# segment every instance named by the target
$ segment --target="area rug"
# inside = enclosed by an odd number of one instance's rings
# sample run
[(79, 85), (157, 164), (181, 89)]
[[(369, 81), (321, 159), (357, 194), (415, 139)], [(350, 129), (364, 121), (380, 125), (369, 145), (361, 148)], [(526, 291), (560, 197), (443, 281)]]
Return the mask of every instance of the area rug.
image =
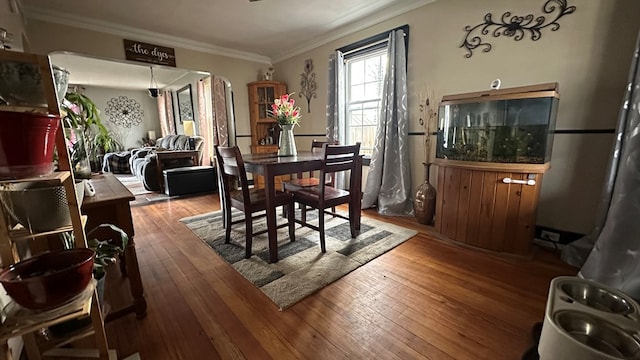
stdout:
[[(254, 237), (252, 249), (253, 255), (250, 259), (245, 259), (245, 236), (243, 223), (232, 226), (231, 242), (225, 245), (222, 212), (218, 211), (181, 219), (184, 224), (243, 276), (263, 292), (282, 310), (287, 308), (416, 235), (416, 231), (362, 216), (361, 232), (357, 238), (351, 239), (349, 221), (329, 215), (325, 216), (325, 236), (327, 252), (323, 254), (320, 249), (318, 232), (296, 224), (296, 241), (290, 243), (286, 226), (278, 230), (278, 263), (269, 264), (268, 235), (264, 234)], [(266, 217), (254, 221), (254, 232), (261, 230), (266, 228)], [(308, 222), (317, 225), (317, 211), (307, 212)], [(234, 210), (233, 220), (242, 218), (242, 214)], [(278, 223), (286, 223), (286, 219), (279, 217)]]

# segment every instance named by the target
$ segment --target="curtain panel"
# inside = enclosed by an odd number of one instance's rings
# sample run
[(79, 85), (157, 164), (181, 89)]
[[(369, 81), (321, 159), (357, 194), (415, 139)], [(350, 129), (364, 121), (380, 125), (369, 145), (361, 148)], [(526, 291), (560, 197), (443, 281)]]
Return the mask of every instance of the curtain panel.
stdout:
[(162, 137), (169, 135), (176, 134), (173, 111), (172, 100), (172, 91), (163, 91), (158, 96), (157, 100), (159, 119), (161, 127)]
[(404, 38), (405, 34), (403, 30), (399, 29), (390, 33), (388, 43), (388, 59), (387, 70), (384, 83), (380, 116), (368, 175), (362, 202), (362, 208), (377, 207), (378, 213), (385, 215), (413, 216), (413, 209), (411, 197), (411, 178), (409, 157), (408, 134), (407, 85), (406, 51)]
[(639, 33), (633, 58), (628, 83), (619, 114), (616, 141), (612, 154), (609, 171), (603, 193), (597, 221), (593, 233), (567, 246), (563, 252), (563, 259), (573, 265), (582, 266), (578, 275), (618, 289), (636, 299), (640, 299), (640, 242), (637, 237), (640, 231), (640, 161), (640, 35)]

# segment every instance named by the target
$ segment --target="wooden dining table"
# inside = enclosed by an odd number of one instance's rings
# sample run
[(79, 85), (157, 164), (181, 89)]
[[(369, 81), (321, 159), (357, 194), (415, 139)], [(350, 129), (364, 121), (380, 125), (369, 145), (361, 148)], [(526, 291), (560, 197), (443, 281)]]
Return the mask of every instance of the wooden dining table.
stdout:
[[(256, 175), (262, 175), (265, 179), (266, 211), (270, 258), (270, 262), (274, 263), (278, 261), (277, 237), (277, 217), (275, 205), (275, 178), (281, 175), (296, 174), (301, 172), (316, 171), (320, 170), (323, 166), (323, 156), (322, 152), (300, 152), (294, 156), (279, 156), (276, 154), (243, 154), (243, 161), (245, 166), (245, 170)], [(362, 155), (357, 157), (356, 170), (351, 176), (354, 176), (354, 186), (349, 190), (354, 194), (358, 194), (358, 196), (352, 196), (350, 205), (356, 215), (354, 220), (356, 229), (360, 230), (361, 203)]]

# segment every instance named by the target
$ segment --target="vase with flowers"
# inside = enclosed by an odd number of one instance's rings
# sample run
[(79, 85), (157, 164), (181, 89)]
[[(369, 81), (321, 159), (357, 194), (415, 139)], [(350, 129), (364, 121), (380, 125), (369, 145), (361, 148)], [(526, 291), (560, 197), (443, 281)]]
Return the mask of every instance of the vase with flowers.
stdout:
[(297, 155), (297, 151), (293, 131), (293, 127), (299, 124), (301, 117), (299, 106), (295, 106), (295, 101), (291, 95), (294, 94), (284, 94), (276, 99), (272, 105), (269, 114), (272, 118), (276, 119), (282, 131), (280, 131), (278, 156), (293, 156)]

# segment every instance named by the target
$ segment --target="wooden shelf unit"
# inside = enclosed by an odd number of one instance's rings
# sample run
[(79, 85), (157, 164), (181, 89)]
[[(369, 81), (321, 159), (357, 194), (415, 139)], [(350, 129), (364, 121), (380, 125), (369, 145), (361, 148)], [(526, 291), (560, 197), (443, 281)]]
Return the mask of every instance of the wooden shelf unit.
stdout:
[[(0, 205), (0, 258), (4, 268), (22, 260), (15, 249), (15, 240), (32, 239), (72, 230), (74, 234), (75, 247), (87, 247), (86, 236), (84, 229), (87, 219), (82, 216), (76, 195), (74, 178), (64, 135), (64, 127), (61, 119), (55, 135), (55, 142), (58, 161), (58, 171), (46, 176), (31, 178), (2, 180), (0, 183), (4, 185), (23, 182), (42, 182), (50, 186), (64, 185), (72, 225), (43, 232), (31, 232), (25, 228), (17, 229), (11, 225), (11, 221), (5, 211), (4, 206)], [(85, 298), (80, 301), (78, 306), (66, 304), (49, 312), (56, 315), (48, 316), (35, 312), (30, 316), (23, 316), (18, 322), (12, 321), (10, 315), (0, 326), (0, 341), (3, 347), (0, 353), (0, 360), (14, 359), (8, 347), (7, 340), (12, 337), (22, 336), (28, 360), (40, 360), (43, 356), (35, 335), (38, 330), (64, 321), (89, 315), (91, 316), (92, 329), (97, 349), (94, 349), (97, 358), (109, 360), (110, 356), (105, 333), (103, 317), (93, 280), (91, 284), (85, 292)], [(37, 65), (40, 75), (47, 103), (47, 107), (3, 107), (3, 110), (10, 111), (45, 113), (60, 117), (60, 113), (49, 58), (45, 56), (0, 50), (0, 62), (21, 62)], [(16, 305), (11, 303), (6, 306)]]
[[(278, 152), (278, 141), (280, 129), (276, 120), (268, 116), (274, 100), (287, 92), (287, 87), (286, 83), (277, 81), (256, 81), (248, 84), (248, 92), (250, 112), (251, 138), (251, 153), (266, 154), (274, 154)], [(264, 180), (262, 176), (254, 176), (254, 186), (260, 188), (264, 187)], [(282, 189), (282, 181), (290, 176), (276, 177), (276, 189)], [(271, 136), (271, 144), (267, 143), (268, 136)]]

